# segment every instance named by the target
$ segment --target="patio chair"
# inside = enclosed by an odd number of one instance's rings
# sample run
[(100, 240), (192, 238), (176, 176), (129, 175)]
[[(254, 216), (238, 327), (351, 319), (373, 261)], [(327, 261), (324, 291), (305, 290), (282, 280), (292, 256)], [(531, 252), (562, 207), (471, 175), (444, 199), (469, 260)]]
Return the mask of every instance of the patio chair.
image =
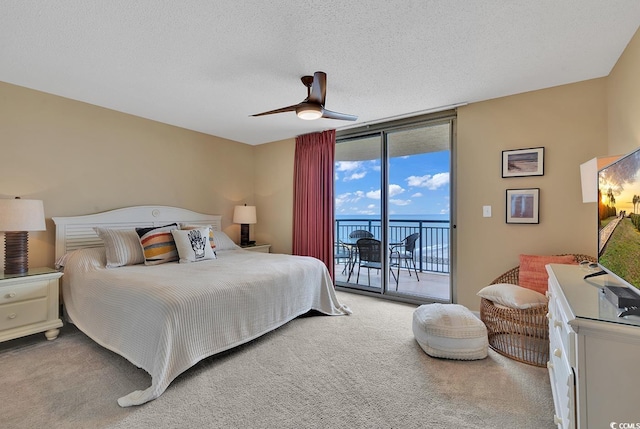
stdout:
[(373, 238), (374, 236), (372, 233), (366, 230), (353, 230), (349, 235), (349, 237), (353, 239), (366, 238)]
[[(402, 261), (404, 261), (405, 266), (408, 270), (410, 277), (411, 275), (411, 268), (410, 263), (412, 264), (417, 280), (419, 280), (416, 263), (415, 262), (415, 252), (416, 242), (420, 236), (418, 232), (405, 237), (399, 244), (392, 245), (390, 251), (391, 266), (397, 266), (398, 267), (396, 279), (396, 292), (398, 289), (399, 278)], [(396, 260), (396, 262), (392, 261)]]
[[(375, 269), (379, 271), (382, 267), (382, 252), (381, 243), (379, 240), (372, 238), (361, 238), (357, 240), (358, 258), (358, 270), (356, 282), (357, 284), (359, 281), (360, 268), (367, 268), (368, 280), (368, 284), (370, 287), (370, 270)], [(390, 272), (395, 280), (395, 275), (390, 268)]]

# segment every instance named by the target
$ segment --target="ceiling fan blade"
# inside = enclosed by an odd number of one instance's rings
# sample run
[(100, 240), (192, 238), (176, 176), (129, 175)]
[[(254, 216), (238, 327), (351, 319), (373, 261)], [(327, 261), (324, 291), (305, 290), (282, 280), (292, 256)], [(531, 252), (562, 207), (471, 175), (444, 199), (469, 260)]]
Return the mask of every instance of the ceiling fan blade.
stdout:
[(292, 111), (295, 111), (299, 104), (295, 104), (297, 105), (292, 105), (290, 106), (277, 109), (260, 113), (251, 115), (251, 116), (255, 117), (260, 116), (273, 114)]
[(314, 75), (311, 90), (310, 95), (309, 93), (308, 101), (324, 105), (326, 97), (326, 73), (320, 71), (314, 72)]
[(354, 121), (358, 119), (358, 117), (354, 115), (346, 114), (332, 111), (325, 109), (324, 108), (322, 117), (324, 118), (331, 119), (336, 119), (343, 120)]

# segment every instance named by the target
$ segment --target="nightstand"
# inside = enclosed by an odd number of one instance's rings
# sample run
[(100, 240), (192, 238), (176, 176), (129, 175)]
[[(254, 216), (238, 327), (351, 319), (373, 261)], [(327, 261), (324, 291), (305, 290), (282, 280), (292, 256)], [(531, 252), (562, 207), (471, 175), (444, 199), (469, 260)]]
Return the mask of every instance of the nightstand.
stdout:
[(58, 337), (59, 329), (63, 324), (59, 316), (59, 279), (63, 273), (50, 268), (33, 268), (23, 275), (14, 275), (0, 274), (0, 342), (9, 340), (44, 331), (47, 339), (52, 340)]
[(270, 253), (270, 249), (271, 245), (269, 244), (254, 244), (256, 245), (242, 246), (241, 245), (242, 249), (257, 252), (266, 253)]

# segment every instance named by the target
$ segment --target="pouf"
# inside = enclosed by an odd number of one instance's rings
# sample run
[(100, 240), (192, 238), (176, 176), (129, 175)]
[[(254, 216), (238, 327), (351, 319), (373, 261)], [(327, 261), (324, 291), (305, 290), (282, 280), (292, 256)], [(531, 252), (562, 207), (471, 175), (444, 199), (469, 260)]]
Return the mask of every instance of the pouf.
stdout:
[(455, 304), (445, 304), (433, 303), (419, 306), (413, 313), (413, 333), (420, 347), (429, 355), (435, 357), (462, 360), (473, 360), (486, 358), (488, 350), (488, 341), (486, 325), (463, 305)]

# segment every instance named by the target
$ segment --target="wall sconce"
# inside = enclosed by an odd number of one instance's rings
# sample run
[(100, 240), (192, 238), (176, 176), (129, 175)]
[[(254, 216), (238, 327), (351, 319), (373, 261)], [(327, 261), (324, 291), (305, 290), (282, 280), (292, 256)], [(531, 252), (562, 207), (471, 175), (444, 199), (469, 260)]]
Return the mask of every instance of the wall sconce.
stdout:
[(241, 224), (241, 239), (240, 246), (246, 246), (252, 244), (249, 239), (249, 225), (257, 223), (256, 210), (256, 206), (247, 206), (246, 204), (243, 206), (235, 206), (234, 211), (233, 222), (236, 223)]
[(46, 230), (43, 205), (42, 200), (37, 200), (21, 199), (17, 196), (16, 199), (0, 199), (0, 232), (4, 232), (5, 238), (5, 255), (4, 274), (25, 274), (28, 270), (28, 231), (42, 231)]
[(618, 155), (616, 156), (600, 157), (594, 158), (580, 165), (581, 179), (583, 203), (597, 202), (598, 188), (598, 171), (608, 165), (619, 159), (622, 156)]

